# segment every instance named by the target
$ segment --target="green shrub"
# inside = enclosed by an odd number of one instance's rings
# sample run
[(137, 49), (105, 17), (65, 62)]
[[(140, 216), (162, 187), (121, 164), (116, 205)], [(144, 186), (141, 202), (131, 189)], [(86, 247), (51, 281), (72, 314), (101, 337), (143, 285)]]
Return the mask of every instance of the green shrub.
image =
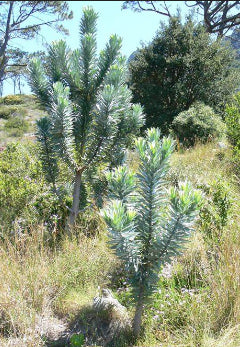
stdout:
[(213, 181), (211, 185), (202, 185), (201, 187), (205, 194), (206, 198), (203, 206), (200, 212), (200, 223), (201, 229), (206, 237), (204, 238), (208, 241), (212, 241), (217, 245), (221, 240), (222, 233), (223, 229), (228, 223), (231, 212), (232, 199), (230, 195), (231, 190), (229, 184), (224, 181), (216, 180), (218, 181)]
[[(0, 154), (0, 235), (6, 235), (11, 230), (23, 231), (39, 224), (44, 224), (46, 230), (51, 232), (64, 229), (66, 217), (68, 213), (68, 209), (72, 202), (67, 189), (62, 186), (61, 182), (62, 172), (65, 168), (62, 168), (58, 190), (56, 195), (52, 190), (50, 186), (45, 181), (40, 161), (37, 158), (37, 145), (32, 143), (22, 144), (17, 143), (8, 145)], [(89, 227), (97, 229), (96, 224), (90, 223)], [(66, 171), (62, 174), (66, 175)]]
[(12, 224), (16, 218), (21, 215), (27, 204), (29, 204), (33, 197), (39, 193), (43, 186), (43, 181), (41, 177), (41, 167), (38, 161), (34, 158), (33, 149), (33, 145), (29, 144), (27, 148), (19, 144), (10, 144), (5, 150), (0, 153), (0, 229), (4, 230), (12, 227)]
[(39, 223), (43, 223), (47, 231), (54, 232), (66, 229), (65, 228), (65, 222), (68, 215), (72, 200), (68, 197), (67, 192), (63, 190), (58, 192), (58, 195), (54, 194), (53, 191), (49, 190), (45, 188), (41, 190), (38, 194), (34, 196), (22, 215), (20, 219), (17, 220), (18, 226), (22, 229), (26, 228), (30, 225), (38, 225)]
[(180, 142), (182, 142), (188, 145), (193, 145), (198, 140), (204, 143), (214, 138), (222, 137), (225, 133), (225, 125), (221, 119), (214, 112), (212, 108), (200, 102), (196, 102), (189, 110), (181, 112), (172, 122), (172, 128), (175, 134), (179, 138)]
[(227, 126), (227, 134), (229, 139), (231, 143), (234, 147), (234, 151), (236, 152), (240, 151), (240, 92), (235, 95), (231, 104), (226, 106), (226, 118), (225, 118)]
[(29, 125), (27, 121), (17, 116), (16, 117), (12, 117), (7, 120), (4, 126), (4, 127), (8, 132), (11, 136), (15, 136), (18, 137), (23, 136), (24, 133), (28, 131)]
[(0, 118), (6, 119), (11, 118), (9, 117), (15, 113), (18, 108), (17, 106), (9, 106), (1, 105), (0, 108)]
[(3, 98), (3, 103), (6, 105), (16, 105), (24, 103), (24, 98), (22, 96), (18, 95), (9, 95), (4, 97)]
[(238, 92), (233, 98), (233, 99), (230, 105), (229, 103), (226, 108), (226, 114), (225, 119), (227, 127), (227, 135), (228, 139), (232, 146), (233, 151), (232, 152), (232, 166), (236, 175), (236, 177), (239, 177), (240, 173), (240, 92)]
[(27, 110), (25, 108), (16, 106), (9, 106), (3, 105), (1, 106), (0, 107), (0, 118), (7, 119), (8, 119), (12, 116), (18, 116), (25, 117), (27, 114)]

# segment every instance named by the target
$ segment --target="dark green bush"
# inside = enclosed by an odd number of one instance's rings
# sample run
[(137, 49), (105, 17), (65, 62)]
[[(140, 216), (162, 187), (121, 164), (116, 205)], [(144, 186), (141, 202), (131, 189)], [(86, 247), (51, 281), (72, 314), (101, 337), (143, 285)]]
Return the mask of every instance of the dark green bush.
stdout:
[(212, 108), (200, 102), (196, 102), (189, 110), (181, 112), (172, 122), (172, 128), (175, 134), (181, 142), (187, 145), (193, 145), (198, 140), (204, 143), (211, 139), (223, 137), (226, 131), (225, 125), (219, 116), (215, 114)]
[(133, 102), (140, 102), (143, 107), (146, 118), (145, 128), (159, 127), (162, 132), (168, 133), (169, 128), (174, 118), (180, 113), (190, 108), (195, 101), (200, 101), (212, 107), (222, 113), (226, 104), (234, 91), (239, 85), (239, 69), (235, 68), (234, 54), (229, 46), (222, 44), (220, 40), (215, 40), (207, 33), (205, 27), (199, 24), (195, 24), (190, 17), (183, 24), (180, 18), (175, 18), (171, 17), (168, 24), (162, 25), (151, 42), (135, 52), (134, 56), (129, 65), (130, 75), (129, 85), (133, 93)]

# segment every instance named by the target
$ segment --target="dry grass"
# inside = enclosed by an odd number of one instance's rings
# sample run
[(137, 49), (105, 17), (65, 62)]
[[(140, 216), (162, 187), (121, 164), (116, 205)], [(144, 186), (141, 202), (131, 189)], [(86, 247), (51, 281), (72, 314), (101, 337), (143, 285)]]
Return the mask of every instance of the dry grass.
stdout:
[[(198, 144), (193, 148), (183, 152), (174, 153), (172, 160), (172, 167), (170, 178), (174, 183), (183, 180), (190, 180), (194, 187), (205, 187), (210, 186), (216, 182), (227, 184), (230, 189), (230, 197), (232, 202), (230, 215), (227, 223), (219, 233), (218, 243), (209, 240), (207, 235), (202, 232), (200, 227), (193, 237), (184, 254), (174, 265), (172, 269), (175, 280), (170, 278), (168, 284), (164, 284), (162, 291), (163, 295), (157, 298), (150, 309), (151, 313), (145, 320), (145, 335), (138, 346), (187, 347), (240, 347), (239, 325), (240, 315), (240, 252), (239, 227), (240, 223), (239, 208), (240, 194), (238, 184), (232, 168), (230, 149), (220, 149), (217, 143), (209, 143), (205, 145)], [(180, 289), (190, 288), (189, 294), (182, 294)], [(176, 279), (179, 284), (175, 287)]]
[[(233, 203), (230, 220), (221, 232), (221, 237), (218, 244), (208, 243), (204, 234), (199, 230), (195, 233), (185, 253), (174, 266), (175, 275), (190, 288), (197, 288), (196, 292), (181, 294), (181, 288), (167, 287), (163, 288), (164, 295), (154, 303), (156, 307), (150, 308), (145, 319), (146, 332), (137, 345), (148, 347), (240, 347), (239, 325), (240, 315), (240, 250), (239, 227), (240, 223), (239, 210), (239, 193), (231, 167), (229, 149), (222, 150), (214, 143), (209, 143), (181, 153), (175, 153), (173, 157), (171, 179), (190, 180), (194, 186), (209, 185), (216, 180), (229, 182)], [(90, 229), (96, 228), (96, 224), (82, 221), (77, 234), (70, 239), (66, 238), (50, 247), (45, 241), (44, 230), (40, 227), (30, 235), (23, 235), (13, 243), (7, 242), (0, 244), (0, 346), (44, 347), (42, 335), (54, 339), (67, 329), (66, 322), (73, 319), (84, 308), (90, 303), (98, 288), (108, 282), (108, 274), (117, 263), (106, 245), (105, 237), (94, 237)], [(165, 310), (164, 320), (157, 323), (153, 318), (157, 311)], [(84, 236), (84, 228), (89, 228), (88, 233), (91, 237)], [(165, 308), (158, 308), (162, 303)]]
[(82, 234), (80, 242), (75, 236), (71, 240), (66, 238), (52, 250), (44, 244), (42, 230), (40, 229), (31, 235), (24, 235), (14, 244), (7, 242), (0, 245), (0, 271), (1, 275), (0, 292), (0, 346), (27, 346), (43, 346), (42, 334), (50, 339), (52, 335), (59, 335), (66, 327), (57, 317), (71, 316), (85, 305), (90, 303), (98, 288), (107, 281), (107, 273), (114, 263), (113, 258), (107, 248), (104, 240), (99, 238), (89, 239)]
[(183, 180), (188, 179), (195, 185), (207, 184), (212, 181), (219, 177), (221, 178), (226, 177), (229, 181), (229, 171), (231, 171), (231, 164), (230, 159), (231, 153), (229, 149), (220, 149), (217, 142), (210, 142), (204, 145), (202, 144), (198, 144), (194, 147), (181, 153), (182, 152), (177, 152), (173, 155), (171, 163), (172, 167), (172, 175), (178, 178), (178, 180)]

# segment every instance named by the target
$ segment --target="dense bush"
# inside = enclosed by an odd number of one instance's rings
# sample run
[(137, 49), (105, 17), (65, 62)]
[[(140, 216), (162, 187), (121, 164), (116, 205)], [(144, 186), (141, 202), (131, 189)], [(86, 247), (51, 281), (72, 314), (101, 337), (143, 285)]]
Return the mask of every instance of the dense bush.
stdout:
[(11, 117), (12, 116), (22, 116), (22, 117), (26, 116), (27, 112), (27, 110), (25, 108), (16, 106), (14, 105), (7, 106), (5, 105), (1, 105), (0, 108), (0, 118), (7, 119)]
[(13, 136), (23, 136), (24, 133), (28, 131), (29, 125), (27, 121), (20, 117), (16, 116), (17, 117), (12, 117), (7, 120), (4, 126), (5, 130), (6, 130)]
[(16, 217), (20, 216), (26, 206), (31, 200), (40, 190), (43, 183), (41, 176), (41, 168), (39, 163), (34, 158), (32, 148), (26, 148), (19, 144), (10, 144), (0, 155), (0, 213), (1, 217), (0, 222), (0, 228), (10, 228)]
[(63, 188), (59, 189), (56, 195), (45, 181), (40, 161), (37, 158), (36, 153), (37, 149), (35, 144), (22, 145), (17, 143), (9, 145), (0, 154), (0, 234), (4, 235), (6, 232), (15, 230), (19, 231), (27, 229), (32, 225), (43, 223), (48, 231), (55, 231), (64, 228), (64, 222), (68, 213), (68, 207), (71, 203), (71, 198), (69, 199), (67, 190)]
[(219, 111), (223, 112), (226, 104), (234, 91), (239, 84), (238, 70), (233, 68), (234, 58), (234, 54), (226, 45), (222, 45), (219, 39), (214, 41), (206, 31), (204, 27), (200, 25), (195, 25), (189, 18), (184, 25), (181, 23), (180, 19), (172, 18), (168, 25), (163, 25), (150, 43), (137, 51), (129, 65), (130, 71), (130, 87), (133, 93), (133, 102), (139, 102), (144, 107), (144, 111), (146, 115), (146, 127), (156, 126), (161, 128), (162, 131), (168, 132), (169, 126), (173, 120), (179, 113), (188, 109), (195, 101), (201, 101)]
[(24, 103), (24, 99), (23, 96), (19, 95), (8, 95), (2, 98), (2, 102), (6, 105), (15, 105)]
[(13, 114), (14, 114), (14, 112), (19, 108), (16, 106), (9, 106), (1, 105), (0, 108), (0, 118), (7, 119)]
[(201, 227), (201, 231), (205, 234), (205, 240), (212, 241), (216, 244), (220, 242), (224, 227), (226, 226), (229, 220), (231, 213), (232, 202), (232, 198), (230, 192), (231, 190), (228, 182), (221, 180), (214, 180), (211, 185), (201, 185), (200, 188), (204, 191), (205, 195), (205, 200), (200, 213), (200, 218), (199, 222)]
[[(0, 236), (4, 237), (11, 232), (22, 232), (30, 230), (32, 226), (36, 228), (39, 224), (43, 224), (49, 238), (53, 234), (60, 235), (62, 230), (65, 230), (65, 221), (72, 203), (71, 192), (71, 185), (64, 184), (65, 181), (70, 181), (69, 174), (66, 167), (63, 163), (59, 163), (59, 179), (57, 191), (53, 191), (51, 186), (46, 182), (42, 167), (37, 155), (38, 151), (38, 145), (29, 142), (24, 144), (16, 143), (9, 144), (5, 149), (0, 152)], [(86, 214), (79, 216), (80, 222), (79, 228), (87, 234), (98, 232), (98, 217), (94, 214), (90, 217), (89, 210)]]
[(234, 147), (234, 151), (236, 155), (238, 152), (240, 156), (240, 92), (235, 95), (231, 104), (227, 105), (226, 110), (226, 114), (227, 134), (229, 139), (231, 143)]
[(197, 139), (198, 140), (205, 142), (211, 139), (220, 137), (224, 135), (225, 131), (225, 125), (219, 116), (216, 115), (211, 107), (207, 106), (203, 103), (197, 102), (191, 107), (186, 111), (181, 112), (172, 122), (172, 127), (175, 134), (179, 139), (182, 143), (183, 142), (188, 145), (193, 145)]

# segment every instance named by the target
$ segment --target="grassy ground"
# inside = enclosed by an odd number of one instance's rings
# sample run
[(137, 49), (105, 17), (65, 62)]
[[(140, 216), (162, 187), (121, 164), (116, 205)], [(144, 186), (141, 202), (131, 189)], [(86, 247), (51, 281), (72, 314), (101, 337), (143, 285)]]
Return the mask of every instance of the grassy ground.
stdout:
[[(12, 96), (11, 104), (4, 104), (4, 98), (0, 98), (0, 147), (3, 147), (12, 142), (19, 140), (25, 142), (34, 138), (35, 128), (35, 121), (45, 114), (41, 107), (36, 102), (36, 98), (32, 95), (18, 95), (16, 96)], [(6, 110), (11, 110), (10, 114), (6, 113)], [(16, 120), (20, 120), (22, 122), (17, 122)]]
[(113, 257), (106, 247), (105, 241), (98, 237), (89, 239), (83, 235), (79, 239), (73, 236), (70, 240), (66, 238), (56, 246), (48, 247), (44, 242), (44, 238), (40, 228), (31, 235), (22, 236), (15, 244), (4, 242), (0, 249), (0, 267), (1, 273), (0, 296), (0, 346), (45, 346), (42, 338), (49, 339), (57, 339), (66, 329), (66, 321), (71, 321), (85, 306), (89, 304), (97, 293), (98, 286), (103, 286), (108, 280), (107, 276), (110, 267), (114, 266)]
[[(142, 335), (134, 345), (144, 347), (240, 347), (239, 323), (240, 319), (240, 283), (239, 270), (240, 266), (239, 211), (239, 181), (231, 162), (231, 152), (229, 148), (221, 149), (216, 142), (203, 145), (197, 144), (193, 149), (177, 152), (173, 155), (169, 179), (173, 185), (182, 180), (190, 180), (194, 187), (201, 189), (205, 194), (203, 208), (195, 231), (183, 255), (173, 261), (172, 265), (163, 269), (159, 281), (159, 285), (150, 302), (145, 308)], [(0, 242), (0, 346), (36, 347), (53, 346), (52, 342), (70, 333), (82, 331), (88, 336), (87, 331), (91, 331), (92, 339), (88, 339), (86, 345), (94, 345), (92, 341), (99, 341), (95, 318), (91, 310), (92, 300), (102, 287), (110, 287), (120, 302), (128, 308), (130, 315), (135, 311), (123, 269), (109, 249), (104, 224), (97, 219), (95, 213), (82, 221), (84, 221), (71, 237), (65, 236), (56, 242), (53, 234), (49, 243), (44, 226), (39, 226), (16, 237), (14, 243), (6, 240)], [(30, 123), (42, 113), (29, 98), (29, 103), (24, 106), (31, 118)], [(1, 146), (15, 139), (5, 134), (5, 130)], [(84, 230), (94, 225), (91, 237), (84, 236)], [(115, 347), (125, 345), (119, 340)], [(0, 126), (7, 120), (1, 120)], [(87, 234), (91, 234), (91, 230), (87, 230)], [(126, 342), (126, 347), (131, 344)]]

